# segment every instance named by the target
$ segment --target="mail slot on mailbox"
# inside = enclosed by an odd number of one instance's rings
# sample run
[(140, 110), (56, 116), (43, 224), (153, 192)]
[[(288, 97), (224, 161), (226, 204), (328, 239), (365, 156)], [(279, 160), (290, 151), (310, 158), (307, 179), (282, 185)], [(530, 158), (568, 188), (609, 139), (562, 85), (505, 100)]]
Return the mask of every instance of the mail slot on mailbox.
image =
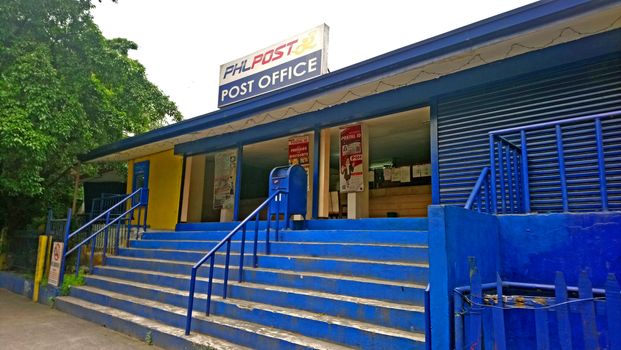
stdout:
[(276, 191), (286, 191), (285, 195), (277, 196), (276, 200), (271, 203), (270, 210), (273, 214), (279, 211), (284, 213), (286, 218), (296, 214), (305, 216), (307, 209), (307, 175), (305, 169), (299, 165), (276, 167), (271, 171), (270, 175), (269, 196), (273, 195)]

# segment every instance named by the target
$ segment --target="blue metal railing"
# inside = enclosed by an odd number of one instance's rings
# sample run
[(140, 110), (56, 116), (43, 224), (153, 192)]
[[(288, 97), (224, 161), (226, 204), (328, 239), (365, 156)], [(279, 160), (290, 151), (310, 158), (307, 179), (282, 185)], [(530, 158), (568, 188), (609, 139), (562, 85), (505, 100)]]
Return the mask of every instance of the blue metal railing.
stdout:
[(490, 172), (489, 167), (484, 167), (480, 174), (474, 187), (466, 203), (465, 208), (468, 209), (473, 209), (479, 212), (485, 212), (489, 213), (492, 211), (491, 206), (491, 189)]
[(586, 270), (580, 273), (577, 287), (567, 286), (563, 272), (556, 271), (554, 284), (541, 284), (503, 281), (498, 274), (495, 283), (482, 283), (481, 274), (475, 264), (470, 269), (471, 282), (469, 286), (462, 286), (454, 289), (454, 349), (506, 349), (512, 347), (545, 349), (556, 348), (573, 349), (572, 338), (584, 343), (584, 349), (597, 349), (602, 348), (617, 349), (621, 348), (621, 296), (618, 280), (613, 273), (608, 274), (605, 289), (593, 288)]
[[(116, 204), (127, 196), (127, 194), (100, 193), (100, 197), (93, 199), (91, 203), (91, 207), (89, 215), (89, 220)], [(120, 215), (123, 211), (123, 207), (119, 207), (111, 214), (116, 215)]]
[[(569, 129), (570, 125), (593, 123), (595, 132), (591, 140), (595, 143), (592, 156), (597, 158), (596, 173), (599, 182), (598, 191), (599, 200), (598, 209), (606, 212), (609, 208), (609, 190), (607, 185), (606, 156), (604, 145), (605, 137), (602, 125), (602, 120), (621, 116), (621, 111), (602, 113), (499, 130), (489, 132), (489, 152), (490, 166), (483, 169), (468, 199), (465, 208), (491, 213), (531, 213), (531, 185), (529, 181), (529, 160), (542, 154), (554, 157), (553, 163), (558, 165), (558, 175), (552, 178), (558, 181), (559, 200), (563, 212), (569, 212), (572, 201), (569, 181), (580, 177), (584, 178), (586, 166), (567, 167), (567, 149), (575, 144), (579, 147), (584, 147), (584, 137), (577, 140), (570, 137), (564, 138), (564, 128)], [(555, 142), (552, 148), (541, 146), (542, 133), (553, 133)], [(536, 150), (530, 150), (528, 144), (529, 131), (539, 139), (539, 144)], [(582, 164), (590, 161), (588, 152), (590, 148), (585, 148), (580, 155), (583, 159)], [(575, 128), (565, 133), (575, 132)], [(519, 140), (519, 144), (510, 140)], [(546, 200), (553, 201), (554, 197)], [(611, 139), (615, 136), (611, 133)]]
[[(127, 232), (130, 232), (132, 226), (137, 227), (138, 231), (142, 228), (146, 232), (146, 219), (147, 199), (148, 189), (140, 188), (109, 208), (90, 220), (75, 231), (71, 232), (72, 211), (69, 208), (65, 224), (64, 245), (59, 280), (59, 285), (63, 282), (66, 261), (67, 257), (75, 251), (78, 251), (76, 260), (75, 275), (79, 275), (80, 257), (79, 249), (86, 244), (90, 244), (90, 271), (92, 271), (95, 251), (95, 245), (98, 234), (103, 233), (103, 248), (102, 263), (105, 263), (107, 249), (108, 247), (108, 231), (111, 226), (116, 225), (117, 233), (116, 231), (114, 246), (114, 252), (118, 252), (119, 238), (122, 224), (125, 220), (127, 227)], [(89, 232), (88, 236), (69, 249), (68, 245), (71, 239), (84, 232)], [(112, 218), (111, 214), (120, 208), (126, 208), (126, 210)], [(135, 210), (138, 210), (138, 218), (135, 225), (131, 225)], [(140, 213), (142, 212), (141, 207), (145, 210), (144, 221), (141, 223)]]
[[(266, 242), (265, 253), (270, 255), (270, 226), (272, 214), (275, 216), (275, 238), (278, 242), (281, 208), (280, 202), (286, 203), (286, 196), (289, 194), (285, 191), (277, 191), (270, 196), (230, 232), (212, 249), (192, 267), (189, 291), (185, 333), (186, 335), (190, 334), (191, 325), (194, 302), (194, 297), (197, 271), (206, 261), (210, 259), (208, 283), (207, 290), (206, 315), (210, 315), (210, 306), (216, 253), (226, 244), (226, 252), (223, 283), (223, 298), (227, 298), (227, 288), (228, 284), (231, 243), (233, 236), (241, 230), (242, 233), (241, 242), (238, 277), (238, 282), (242, 283), (243, 277), (244, 260), (246, 236), (246, 229), (249, 222), (254, 221), (255, 227), (253, 257), (253, 267), (258, 267), (257, 251), (258, 247), (259, 216), (263, 208), (267, 210)], [(271, 202), (276, 203), (276, 213), (271, 212)], [(283, 220), (288, 221), (288, 217), (285, 215)]]

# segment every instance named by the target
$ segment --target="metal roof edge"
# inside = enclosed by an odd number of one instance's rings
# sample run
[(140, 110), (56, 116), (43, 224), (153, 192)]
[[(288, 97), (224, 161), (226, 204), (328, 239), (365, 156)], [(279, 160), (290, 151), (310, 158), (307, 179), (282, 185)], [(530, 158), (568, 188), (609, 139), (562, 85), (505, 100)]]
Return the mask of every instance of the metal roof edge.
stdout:
[(255, 113), (306, 98), (381, 74), (466, 47), (476, 45), (509, 35), (526, 29), (604, 7), (621, 1), (617, 0), (548, 0), (529, 4), (439, 35), (383, 54), (293, 86), (218, 110), (99, 147), (79, 157), (80, 161), (90, 161), (114, 153), (171, 138), (191, 132), (205, 129), (237, 120)]

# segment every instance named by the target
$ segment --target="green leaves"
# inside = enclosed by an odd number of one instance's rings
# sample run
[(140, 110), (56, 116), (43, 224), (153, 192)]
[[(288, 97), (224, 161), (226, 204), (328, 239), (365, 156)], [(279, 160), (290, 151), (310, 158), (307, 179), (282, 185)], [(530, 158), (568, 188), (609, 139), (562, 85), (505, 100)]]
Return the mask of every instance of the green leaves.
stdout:
[[(72, 180), (67, 169), (76, 164), (78, 155), (98, 146), (118, 140), (128, 133), (140, 133), (162, 125), (167, 121), (182, 119), (174, 103), (146, 78), (145, 69), (139, 62), (128, 57), (129, 50), (136, 49), (138, 45), (128, 40), (120, 38), (110, 40), (103, 37), (90, 15), (91, 3), (87, 0), (2, 0), (0, 4), (0, 228), (10, 220), (28, 223), (33, 216), (41, 215), (48, 206), (65, 207), (69, 204)], [(16, 204), (28, 202), (27, 208), (15, 209)], [(92, 165), (88, 171), (98, 171)], [(23, 217), (14, 217), (18, 211)]]

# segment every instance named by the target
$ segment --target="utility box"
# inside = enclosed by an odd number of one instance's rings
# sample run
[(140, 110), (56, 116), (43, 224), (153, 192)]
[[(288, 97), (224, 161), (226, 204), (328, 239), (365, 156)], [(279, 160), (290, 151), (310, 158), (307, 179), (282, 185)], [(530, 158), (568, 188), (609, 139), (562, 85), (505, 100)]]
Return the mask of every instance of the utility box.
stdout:
[(304, 168), (299, 165), (293, 165), (291, 166), (283, 166), (274, 168), (270, 173), (269, 190), (269, 197), (278, 191), (284, 191), (288, 194), (278, 196), (270, 205), (270, 212), (274, 214), (278, 211), (285, 214), (286, 221), (292, 215), (300, 215), (305, 216), (307, 211), (307, 174)]

